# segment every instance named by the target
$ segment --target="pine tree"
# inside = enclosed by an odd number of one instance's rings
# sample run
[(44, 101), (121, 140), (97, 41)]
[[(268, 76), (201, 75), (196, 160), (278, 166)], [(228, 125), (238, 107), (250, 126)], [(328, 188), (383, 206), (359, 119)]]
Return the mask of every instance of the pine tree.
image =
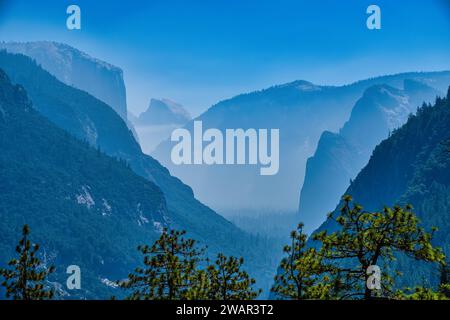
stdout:
[[(449, 299), (441, 290), (437, 291), (435, 291), (432, 289), (427, 287), (419, 286), (414, 288), (414, 290), (407, 289), (403, 291), (401, 290), (397, 291), (394, 296), (395, 299), (400, 300), (449, 300)], [(408, 292), (413, 291), (410, 293)]]
[(450, 300), (450, 290), (449, 277), (450, 271), (446, 263), (440, 263), (439, 266), (440, 282), (436, 291), (428, 286), (417, 286), (413, 289), (409, 288), (406, 288), (402, 290), (398, 290), (395, 294), (394, 298), (400, 300)]
[(208, 274), (207, 270), (201, 269), (196, 271), (192, 278), (191, 285), (190, 289), (186, 292), (185, 299), (190, 300), (210, 300), (211, 296), (210, 292), (211, 286), (210, 278)]
[(447, 151), (448, 155), (450, 155), (450, 138), (443, 142), (445, 149), (446, 147), (446, 153)]
[[(347, 298), (354, 297), (362, 297), (366, 299), (372, 299), (374, 292), (366, 284), (369, 279), (368, 268), (383, 262), (385, 263), (394, 260), (396, 253), (401, 253), (417, 260), (442, 263), (444, 256), (440, 248), (434, 248), (431, 243), (433, 233), (428, 233), (419, 226), (419, 221), (411, 206), (389, 208), (385, 208), (380, 212), (367, 212), (360, 206), (351, 204), (352, 200), (351, 196), (343, 196), (344, 204), (338, 217), (328, 216), (335, 221), (339, 230), (329, 234), (325, 230), (317, 234), (312, 238), (321, 242), (323, 254), (327, 261), (336, 261), (336, 269), (340, 271), (350, 289), (343, 297)], [(375, 295), (386, 297), (392, 296), (392, 279), (388, 273), (382, 273), (382, 288)]]
[(284, 247), (283, 250), (286, 255), (281, 261), (279, 269), (281, 273), (275, 277), (275, 284), (271, 291), (281, 298), (297, 300), (310, 299), (322, 299), (329, 298), (333, 285), (326, 282), (327, 278), (323, 277), (327, 271), (332, 271), (324, 264), (320, 255), (314, 248), (306, 248), (307, 235), (303, 233), (303, 224), (299, 224), (296, 230), (292, 231), (291, 236), (291, 244)]
[(144, 268), (136, 268), (134, 273), (130, 274), (127, 280), (119, 282), (120, 287), (131, 290), (132, 294), (127, 299), (146, 300), (176, 300), (192, 298), (194, 294), (189, 291), (193, 288), (202, 288), (196, 282), (200, 280), (197, 272), (199, 263), (202, 261), (202, 257), (204, 250), (197, 250), (195, 240), (183, 238), (185, 231), (177, 231), (164, 229), (159, 239), (151, 246), (141, 246), (137, 248), (144, 256)]
[(241, 269), (244, 262), (243, 258), (227, 257), (222, 254), (219, 254), (215, 263), (207, 268), (209, 290), (208, 288), (208, 298), (214, 300), (251, 300), (257, 298), (261, 291), (262, 290), (255, 290), (252, 288), (255, 284), (255, 280), (249, 276), (247, 272)]
[(16, 252), (19, 257), (11, 260), (8, 265), (11, 269), (0, 269), (0, 274), (6, 279), (2, 282), (2, 286), (6, 288), (6, 297), (16, 300), (39, 300), (52, 299), (54, 295), (53, 290), (45, 288), (45, 282), (50, 274), (54, 272), (54, 267), (45, 268), (37, 257), (37, 253), (40, 247), (36, 244), (32, 245), (29, 239), (30, 229), (26, 224), (22, 231), (22, 238), (16, 248)]

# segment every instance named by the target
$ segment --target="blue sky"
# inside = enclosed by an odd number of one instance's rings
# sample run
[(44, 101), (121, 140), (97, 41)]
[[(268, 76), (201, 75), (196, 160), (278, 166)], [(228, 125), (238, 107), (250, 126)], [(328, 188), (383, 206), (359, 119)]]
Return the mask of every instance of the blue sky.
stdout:
[[(125, 73), (129, 107), (135, 114), (145, 109), (151, 97), (172, 99), (183, 104), (195, 115), (222, 99), (243, 93), (299, 79), (308, 80), (318, 84), (342, 84), (377, 75), (407, 71), (450, 70), (450, 1), (442, 0), (308, 0), (145, 0), (139, 1), (73, 0), (32, 1), (28, 0), (0, 1), (0, 41), (53, 40), (68, 43), (92, 55), (121, 67)], [(68, 31), (65, 26), (66, 9), (69, 4), (78, 4), (82, 11), (82, 31)], [(380, 5), (382, 12), (382, 31), (369, 31), (366, 27), (366, 8), (371, 4)]]

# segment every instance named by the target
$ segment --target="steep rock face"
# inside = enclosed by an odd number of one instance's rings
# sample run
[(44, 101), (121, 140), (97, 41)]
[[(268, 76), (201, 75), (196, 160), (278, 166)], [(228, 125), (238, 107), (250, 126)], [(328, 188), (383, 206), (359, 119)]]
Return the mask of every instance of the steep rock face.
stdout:
[[(434, 240), (435, 245), (442, 247), (447, 257), (450, 253), (450, 87), (446, 99), (438, 98), (434, 106), (429, 105), (421, 108), (415, 116), (411, 116), (407, 123), (376, 147), (370, 160), (344, 193), (353, 196), (355, 202), (361, 204), (365, 210), (372, 211), (380, 210), (385, 206), (412, 204), (424, 227), (429, 231), (433, 226), (438, 228)], [(415, 284), (433, 285), (437, 283), (439, 275), (434, 266), (405, 259), (398, 255), (398, 260), (392, 263), (391, 269), (404, 272), (399, 285), (404, 286), (411, 286)], [(331, 231), (336, 228), (336, 224), (331, 220), (326, 220), (317, 231), (327, 230)], [(337, 210), (342, 206), (338, 205)]]
[(191, 116), (181, 105), (167, 99), (158, 100), (156, 99), (152, 99), (147, 110), (139, 115), (140, 116), (132, 121), (136, 128), (143, 151), (148, 154), (151, 154), (158, 145), (169, 137), (174, 130), (183, 126), (191, 120)]
[(179, 104), (175, 102), (165, 99), (160, 100), (156, 99), (151, 99), (148, 109), (140, 115), (136, 122), (140, 125), (183, 125), (190, 121), (191, 117), (189, 113)]
[(343, 190), (347, 188), (353, 173), (357, 171), (360, 160), (359, 154), (354, 155), (354, 148), (345, 138), (338, 134), (325, 131), (322, 135), (318, 144), (318, 148), (314, 156), (308, 159), (306, 167), (305, 181), (301, 192), (299, 210), (299, 220), (305, 224), (305, 232), (309, 233), (319, 226), (325, 219), (328, 212), (333, 210)]
[(417, 108), (425, 102), (433, 101), (440, 93), (436, 90), (421, 82), (407, 79), (404, 84), (404, 89), (400, 90), (387, 85), (378, 85), (368, 88), (353, 109), (349, 120), (338, 133), (324, 132), (320, 139), (314, 156), (308, 159), (304, 183), (301, 192), (299, 210), (300, 219), (305, 223), (305, 230), (310, 232), (317, 228), (325, 219), (328, 212), (332, 211), (350, 182), (367, 163), (373, 150), (378, 143), (387, 138), (390, 132), (404, 124), (410, 114), (415, 112)]
[(42, 41), (38, 42), (32, 42), (20, 43), (16, 42), (0, 43), (0, 49), (5, 49), (9, 52), (23, 54), (30, 57), (59, 80), (66, 84), (77, 88), (87, 92), (109, 105), (125, 120), (127, 119), (126, 92), (123, 76), (123, 71), (119, 68), (107, 63), (91, 57), (85, 53), (67, 45), (55, 42)]
[[(174, 165), (171, 159), (171, 151), (176, 142), (164, 141), (152, 154), (176, 175), (191, 186), (200, 200), (218, 210), (253, 209), (259, 210), (264, 209), (284, 210), (289, 211), (298, 210), (299, 187), (303, 184), (304, 173), (307, 159), (313, 155), (320, 137), (324, 131), (337, 132), (349, 118), (355, 103), (370, 86), (385, 84), (393, 87), (402, 88), (405, 79), (416, 79), (442, 91), (450, 78), (450, 72), (440, 73), (409, 73), (370, 79), (339, 87), (321, 86), (305, 81), (298, 81), (247, 94), (243, 94), (216, 104), (195, 120), (202, 120), (204, 130), (215, 127), (223, 132), (227, 129), (280, 129), (280, 159), (279, 172), (273, 176), (260, 176), (259, 165)], [(193, 134), (193, 121), (184, 126)]]
[[(14, 256), (14, 252), (23, 224), (28, 224), (32, 231), (32, 240), (41, 245), (41, 261), (57, 266), (56, 275), (49, 280), (58, 282), (57, 290), (67, 298), (107, 298), (113, 294), (120, 294), (105, 284), (106, 279), (115, 280), (124, 278), (142, 260), (135, 247), (158, 237), (163, 227), (168, 225), (169, 214), (163, 193), (155, 184), (135, 174), (125, 164), (103, 154), (54, 125), (35, 110), (29, 100), (23, 87), (13, 85), (4, 72), (0, 70), (0, 234), (0, 263), (1, 267)], [(83, 276), (82, 291), (68, 291), (65, 284), (67, 278), (66, 267), (74, 264), (80, 266)]]

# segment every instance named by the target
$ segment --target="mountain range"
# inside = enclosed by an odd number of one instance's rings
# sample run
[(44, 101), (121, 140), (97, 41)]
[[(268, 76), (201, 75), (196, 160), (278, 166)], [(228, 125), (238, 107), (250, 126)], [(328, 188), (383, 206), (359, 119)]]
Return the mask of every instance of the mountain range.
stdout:
[(350, 180), (354, 178), (367, 163), (375, 146), (388, 137), (391, 132), (404, 124), (407, 120), (409, 115), (413, 113), (424, 103), (432, 102), (443, 93), (419, 81), (405, 79), (402, 90), (386, 85), (376, 85), (368, 88), (354, 106), (350, 118), (337, 133), (326, 131), (321, 135), (314, 156), (308, 159), (306, 167), (305, 180), (301, 192), (299, 204), (299, 218), (305, 223), (305, 231), (309, 233), (317, 228), (326, 218), (327, 213), (333, 210), (348, 186)]
[(67, 85), (61, 82), (37, 64), (30, 58), (20, 54), (11, 54), (5, 51), (0, 51), (0, 66), (8, 75), (13, 83), (22, 85), (27, 92), (34, 108), (58, 127), (63, 129), (82, 141), (86, 141), (91, 146), (110, 156), (125, 162), (136, 174), (157, 185), (163, 192), (167, 206), (167, 222), (170, 227), (189, 231), (188, 235), (199, 241), (201, 245), (208, 245), (211, 255), (221, 252), (228, 255), (243, 256), (246, 260), (249, 268), (254, 276), (258, 278), (260, 283), (268, 285), (272, 276), (270, 271), (276, 263), (273, 258), (262, 254), (270, 244), (260, 242), (256, 237), (247, 234), (195, 198), (191, 188), (175, 177), (155, 159), (143, 153), (124, 120), (108, 105), (85, 92)]
[[(306, 168), (305, 193), (300, 200), (318, 212), (311, 217), (311, 228), (323, 219), (322, 210), (313, 206), (318, 202), (326, 210), (332, 210), (352, 178), (348, 192), (369, 209), (404, 201), (413, 202), (426, 223), (445, 227), (437, 241), (446, 245), (446, 238), (448, 206), (448, 172), (447, 158), (441, 158), (448, 138), (448, 99), (438, 99), (435, 107), (425, 106), (414, 115), (417, 106), (446, 91), (450, 82), (450, 72), (410, 73), (374, 78), (343, 86), (320, 86), (304, 81), (298, 81), (235, 97), (218, 103), (199, 117), (186, 123), (184, 127), (192, 132), (194, 120), (203, 121), (203, 128), (232, 129), (280, 129), (280, 172), (274, 176), (260, 176), (258, 166), (174, 166), (170, 160), (171, 142), (165, 141), (150, 155), (144, 153), (127, 119), (101, 98), (99, 92), (88, 92), (60, 78), (72, 79), (74, 70), (67, 66), (52, 66), (52, 57), (46, 67), (26, 52), (16, 54), (9, 51), (0, 51), (0, 68), (6, 73), (1, 75), (0, 127), (3, 131), (1, 143), (5, 150), (0, 169), (5, 177), (4, 197), (0, 203), (0, 214), (7, 217), (1, 227), (8, 230), (0, 243), (3, 252), (2, 261), (9, 257), (21, 226), (29, 222), (38, 241), (43, 244), (45, 258), (60, 265), (76, 262), (89, 269), (88, 276), (89, 285), (79, 298), (106, 298), (114, 289), (111, 280), (125, 276), (137, 262), (135, 244), (154, 240), (163, 226), (185, 230), (202, 245), (207, 245), (212, 256), (217, 253), (244, 257), (247, 269), (261, 287), (266, 288), (270, 285), (281, 251), (271, 240), (247, 234), (202, 202), (224, 211), (238, 209), (294, 211), (298, 208), (298, 192)], [(155, 101), (166, 123), (183, 114), (184, 121), (175, 121), (177, 128), (190, 118), (177, 104), (165, 100)], [(54, 50), (79, 51), (64, 45), (44, 42), (35, 45), (52, 56)], [(95, 63), (86, 63), (84, 76), (95, 73), (102, 61), (82, 55)], [(55, 64), (70, 64), (71, 60), (60, 59), (57, 55), (54, 59)], [(314, 210), (303, 210), (300, 203), (301, 219)], [(62, 273), (54, 284), (61, 289)], [(419, 267), (418, 274), (423, 275), (430, 270)], [(320, 187), (327, 179), (331, 180), (330, 186)], [(320, 227), (333, 229), (328, 221)], [(151, 106), (142, 119), (153, 113)], [(330, 199), (318, 198), (319, 194), (329, 195)], [(386, 137), (384, 141), (372, 152), (375, 146)], [(56, 76), (58, 68), (65, 70)], [(91, 234), (99, 236), (93, 242)], [(108, 221), (103, 230), (101, 223)]]
[[(430, 73), (409, 73), (373, 78), (343, 86), (319, 86), (306, 81), (297, 81), (242, 95), (217, 103), (197, 118), (194, 121), (202, 121), (203, 129), (216, 128), (223, 132), (227, 129), (279, 129), (280, 135), (279, 171), (277, 175), (263, 177), (259, 173), (259, 166), (220, 165), (210, 166), (186, 165), (173, 165), (170, 155), (175, 142), (165, 141), (151, 154), (159, 160), (175, 175), (190, 185), (199, 199), (203, 202), (222, 213), (229, 211), (247, 209), (252, 211), (257, 210), (293, 211), (298, 210), (299, 188), (303, 183), (307, 159), (314, 154), (319, 140), (324, 131), (337, 132), (350, 117), (353, 107), (367, 89), (375, 85), (386, 85), (396, 88), (403, 88), (403, 82), (407, 79), (415, 80), (433, 87), (438, 91), (445, 92), (450, 79), (450, 72), (434, 72)], [(193, 121), (185, 126), (193, 135)]]

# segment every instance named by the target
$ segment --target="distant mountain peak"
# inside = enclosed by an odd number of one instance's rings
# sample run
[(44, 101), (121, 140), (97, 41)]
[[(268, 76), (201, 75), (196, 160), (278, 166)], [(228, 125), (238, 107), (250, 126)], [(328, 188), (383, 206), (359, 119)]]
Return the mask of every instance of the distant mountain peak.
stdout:
[(183, 125), (191, 120), (191, 116), (187, 110), (181, 105), (169, 99), (151, 99), (148, 109), (145, 112), (141, 113), (137, 121), (140, 125), (155, 125), (178, 124)]
[(301, 91), (309, 92), (310, 91), (318, 91), (322, 89), (322, 87), (314, 84), (308, 81), (304, 80), (297, 80), (292, 82), (291, 82), (277, 86), (275, 87), (281, 88), (285, 88), (287, 87), (299, 89)]
[(188, 119), (190, 120), (191, 119), (191, 115), (189, 113), (182, 105), (175, 102), (169, 99), (164, 98), (160, 100), (154, 99), (152, 99), (152, 102), (155, 103), (161, 102), (162, 103), (169, 108), (172, 113), (182, 115)]
[(302, 91), (308, 92), (309, 91), (319, 91), (322, 89), (321, 87), (309, 82), (305, 81), (301, 81), (295, 85), (296, 88)]

